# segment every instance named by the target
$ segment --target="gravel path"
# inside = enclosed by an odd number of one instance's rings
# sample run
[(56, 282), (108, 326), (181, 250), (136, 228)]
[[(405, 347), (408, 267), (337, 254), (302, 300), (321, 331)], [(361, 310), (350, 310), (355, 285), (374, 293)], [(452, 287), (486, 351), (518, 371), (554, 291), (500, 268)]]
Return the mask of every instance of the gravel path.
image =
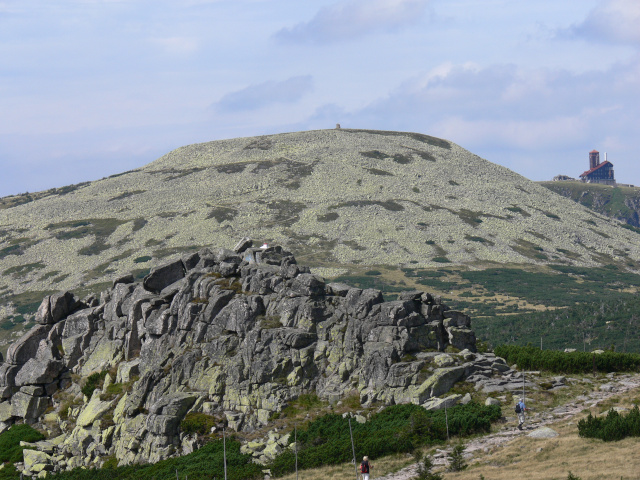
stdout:
[[(534, 430), (558, 421), (567, 420), (586, 409), (598, 404), (614, 396), (640, 387), (640, 374), (634, 375), (621, 375), (614, 378), (609, 378), (607, 382), (599, 386), (599, 389), (577, 397), (572, 401), (548, 411), (532, 413), (526, 422), (525, 428), (521, 431), (515, 428), (515, 419), (499, 431), (472, 440), (465, 445), (465, 456), (468, 460), (472, 458), (476, 452), (485, 452), (508, 443), (519, 437), (527, 434)], [(409, 480), (417, 475), (417, 464), (413, 464), (394, 473), (374, 478), (374, 480)], [(446, 465), (448, 455), (450, 450), (438, 449), (432, 460), (434, 465)]]

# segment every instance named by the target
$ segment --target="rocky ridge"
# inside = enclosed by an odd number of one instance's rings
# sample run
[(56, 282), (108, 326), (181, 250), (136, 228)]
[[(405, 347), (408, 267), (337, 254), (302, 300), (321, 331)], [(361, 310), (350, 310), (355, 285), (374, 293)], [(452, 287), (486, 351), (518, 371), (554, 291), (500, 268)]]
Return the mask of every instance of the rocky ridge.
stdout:
[[(459, 395), (445, 395), (456, 382), (466, 379), (477, 382), (478, 388), (492, 388), (492, 375), (513, 373), (501, 358), (475, 353), (475, 338), (468, 315), (449, 309), (439, 298), (420, 291), (403, 292), (397, 301), (384, 301), (380, 291), (351, 288), (345, 285), (327, 283), (296, 262), (292, 254), (277, 246), (264, 249), (252, 248), (250, 240), (244, 239), (233, 249), (205, 249), (154, 269), (138, 284), (129, 276), (119, 277), (99, 298), (92, 296), (79, 300), (69, 291), (45, 297), (37, 313), (37, 325), (11, 346), (0, 368), (0, 432), (17, 422), (36, 423), (49, 432), (49, 440), (25, 448), (25, 473), (31, 475), (83, 466), (100, 466), (112, 455), (122, 464), (150, 462), (193, 451), (198, 441), (181, 431), (180, 422), (190, 412), (201, 412), (213, 416), (220, 426), (247, 433), (269, 424), (270, 418), (302, 393), (314, 393), (331, 403), (355, 394), (363, 405), (413, 402), (433, 409), (469, 400)], [(83, 397), (81, 385), (101, 371), (105, 383)], [(269, 456), (260, 445), (251, 451), (259, 462), (268, 460)], [(279, 435), (271, 435), (275, 453), (286, 444)], [(497, 388), (511, 388), (503, 381)]]

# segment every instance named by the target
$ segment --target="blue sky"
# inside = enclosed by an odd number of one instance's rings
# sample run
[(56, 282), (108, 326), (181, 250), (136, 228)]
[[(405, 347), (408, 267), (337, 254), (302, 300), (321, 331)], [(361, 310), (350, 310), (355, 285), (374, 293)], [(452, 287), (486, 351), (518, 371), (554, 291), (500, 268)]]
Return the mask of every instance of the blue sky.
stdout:
[(0, 196), (61, 186), (102, 177), (139, 167), (182, 145), (219, 139), (334, 127), (413, 131), (446, 138), (493, 162), (501, 164), (533, 180), (547, 180), (560, 173), (577, 176), (588, 168), (588, 150), (607, 151), (618, 181), (640, 185), (640, 27), (639, 0), (375, 0), (307, 0), (303, 2), (272, 0), (0, 0)]

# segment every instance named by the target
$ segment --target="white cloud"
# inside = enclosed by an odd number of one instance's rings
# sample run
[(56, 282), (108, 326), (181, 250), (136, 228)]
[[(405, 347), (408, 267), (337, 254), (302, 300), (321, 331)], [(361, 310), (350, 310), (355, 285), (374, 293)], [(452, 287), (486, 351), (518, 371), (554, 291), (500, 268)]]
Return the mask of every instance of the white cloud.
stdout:
[(608, 149), (622, 182), (638, 183), (633, 159), (638, 148), (637, 126), (640, 122), (640, 111), (634, 107), (640, 103), (640, 77), (636, 59), (628, 63), (615, 65), (609, 72), (591, 71), (579, 74), (559, 69), (535, 69), (510, 65), (495, 65), (482, 68), (474, 64), (455, 65), (447, 63), (406, 81), (388, 95), (359, 110), (344, 112), (335, 107), (317, 110), (309, 120), (310, 126), (329, 125), (333, 117), (347, 128), (370, 128), (420, 132), (448, 139), (490, 160), (507, 166), (532, 179), (549, 179), (559, 172), (577, 175), (585, 170), (585, 153), (594, 148), (604, 151)]
[(385, 32), (394, 31), (406, 26), (417, 23), (427, 10), (428, 0), (352, 0), (321, 8), (310, 21), (298, 24), (291, 28), (285, 28), (274, 34), (277, 40), (285, 42), (321, 43), (352, 39), (380, 31)]
[(636, 0), (604, 0), (590, 12), (583, 22), (570, 28), (570, 32), (590, 40), (625, 44), (640, 45), (640, 2)]
[(283, 81), (269, 81), (249, 86), (240, 90), (226, 94), (216, 103), (212, 106), (218, 111), (233, 112), (255, 110), (270, 104), (281, 103), (294, 103), (311, 91), (313, 87), (312, 76), (295, 76)]
[(151, 39), (151, 42), (161, 47), (167, 53), (174, 55), (189, 54), (195, 52), (199, 47), (198, 41), (194, 38), (174, 36), (175, 37), (157, 38)]

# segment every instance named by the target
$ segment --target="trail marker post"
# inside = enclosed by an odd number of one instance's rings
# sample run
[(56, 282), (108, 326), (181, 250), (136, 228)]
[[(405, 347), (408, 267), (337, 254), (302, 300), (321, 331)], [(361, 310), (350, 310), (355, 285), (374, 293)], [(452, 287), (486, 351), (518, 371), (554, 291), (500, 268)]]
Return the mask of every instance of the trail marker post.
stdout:
[(351, 418), (349, 418), (349, 426), (351, 441), (353, 457), (354, 466), (355, 472), (355, 476), (356, 480), (358, 480), (358, 472), (357, 463), (353, 438), (351, 423)]
[(224, 479), (227, 480), (227, 471), (226, 452), (226, 435), (224, 427), (223, 430), (223, 451), (224, 471)]

